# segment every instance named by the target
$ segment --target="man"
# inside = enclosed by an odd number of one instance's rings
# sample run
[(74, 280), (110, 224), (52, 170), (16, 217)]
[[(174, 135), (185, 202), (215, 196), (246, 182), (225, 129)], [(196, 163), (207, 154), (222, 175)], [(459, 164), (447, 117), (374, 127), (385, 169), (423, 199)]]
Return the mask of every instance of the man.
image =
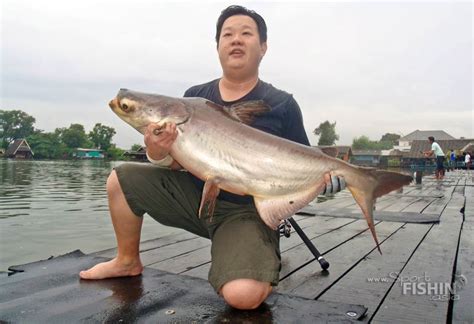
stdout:
[(445, 156), (443, 151), (433, 136), (429, 136), (428, 139), (431, 145), (431, 150), (430, 150), (423, 152), (426, 157), (434, 156), (436, 159), (436, 165), (435, 178), (439, 180), (443, 179), (444, 175), (444, 164)]
[(450, 152), (450, 158), (449, 163), (451, 171), (452, 170), (454, 170), (456, 166), (456, 155), (453, 149), (451, 149)]
[[(153, 132), (159, 125), (150, 124), (144, 138), (147, 149), (149, 161), (162, 167), (132, 163), (120, 165), (110, 175), (107, 182), (110, 210), (118, 245), (117, 257), (109, 262), (101, 263), (79, 274), (84, 279), (99, 279), (111, 277), (139, 275), (143, 269), (139, 254), (139, 246), (142, 216), (145, 212), (163, 224), (181, 228), (212, 240), (212, 264), (209, 275), (210, 283), (229, 305), (239, 309), (254, 309), (264, 301), (278, 282), (280, 266), (279, 233), (266, 226), (259, 217), (251, 197), (235, 195), (221, 190), (212, 219), (198, 218), (198, 211), (203, 184), (200, 180), (186, 172), (175, 172), (182, 167), (168, 155), (171, 147), (178, 135), (175, 124), (168, 124), (157, 136)], [(273, 109), (256, 119), (252, 126), (273, 134), (304, 144), (310, 145), (304, 130), (300, 108), (291, 95), (275, 88), (271, 85), (260, 80), (258, 76), (258, 67), (267, 49), (267, 34), (265, 21), (260, 15), (241, 6), (232, 6), (225, 9), (219, 17), (216, 28), (217, 49), (223, 72), (222, 78), (187, 89), (185, 96), (206, 98), (219, 104), (229, 106), (237, 102), (251, 100), (263, 100)], [(330, 178), (326, 175), (326, 181), (330, 184)]]
[(466, 168), (467, 171), (468, 169), (468, 172), (471, 168), (472, 163), (471, 156), (469, 152), (465, 152), (464, 160)]

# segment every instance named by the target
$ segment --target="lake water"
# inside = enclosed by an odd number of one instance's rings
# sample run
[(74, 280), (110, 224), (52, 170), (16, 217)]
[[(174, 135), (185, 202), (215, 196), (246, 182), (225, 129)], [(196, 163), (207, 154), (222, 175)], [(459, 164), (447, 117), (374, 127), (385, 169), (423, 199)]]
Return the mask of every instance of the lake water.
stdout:
[[(113, 167), (123, 162), (112, 162), (87, 160), (79, 161), (41, 161), (0, 159), (0, 271), (6, 271), (9, 266), (36, 261), (80, 249), (85, 253), (107, 249), (116, 246), (115, 238), (109, 215), (105, 186), (106, 180)], [(179, 229), (163, 226), (146, 216), (144, 220), (142, 235), (142, 241), (169, 234), (178, 233)]]

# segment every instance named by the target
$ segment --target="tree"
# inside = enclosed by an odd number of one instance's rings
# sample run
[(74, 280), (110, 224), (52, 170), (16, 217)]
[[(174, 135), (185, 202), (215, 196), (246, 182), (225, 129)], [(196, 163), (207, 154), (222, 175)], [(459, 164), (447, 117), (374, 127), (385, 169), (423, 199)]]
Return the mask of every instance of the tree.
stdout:
[(103, 125), (100, 123), (96, 123), (92, 131), (88, 133), (88, 137), (95, 147), (106, 151), (107, 150), (111, 147), (111, 142), (112, 138), (116, 133), (115, 129), (114, 128)]
[(26, 138), (31, 148), (35, 154), (35, 158), (46, 159), (55, 159), (60, 158), (64, 156), (67, 150), (65, 144), (61, 143), (59, 136), (55, 133), (45, 133), (41, 131), (37, 131)]
[(62, 143), (64, 143), (68, 148), (73, 149), (81, 147), (90, 147), (91, 143), (89, 142), (86, 134), (83, 125), (79, 124), (71, 124), (69, 128), (56, 128), (55, 132), (59, 137)]
[(135, 152), (142, 148), (143, 145), (137, 144), (133, 144), (130, 150), (130, 151)]
[(318, 145), (334, 145), (337, 140), (339, 140), (339, 135), (337, 135), (335, 130), (336, 122), (332, 123), (332, 124), (328, 121), (324, 121), (326, 122), (321, 123), (313, 132), (315, 135), (320, 136), (318, 143)]
[(393, 145), (388, 141), (379, 142), (377, 141), (371, 141), (367, 136), (363, 135), (362, 136), (354, 138), (353, 141), (352, 145), (352, 149), (367, 150), (378, 150), (389, 149), (393, 147)]
[(397, 134), (391, 133), (385, 133), (381, 138), (380, 142), (384, 147), (385, 148), (389, 149), (393, 148), (394, 145), (396, 145), (401, 136)]
[(0, 141), (1, 139), (0, 147), (4, 148), (6, 149), (12, 140), (21, 138), (25, 138), (34, 132), (33, 124), (36, 122), (35, 118), (22, 111), (18, 110), (0, 110)]

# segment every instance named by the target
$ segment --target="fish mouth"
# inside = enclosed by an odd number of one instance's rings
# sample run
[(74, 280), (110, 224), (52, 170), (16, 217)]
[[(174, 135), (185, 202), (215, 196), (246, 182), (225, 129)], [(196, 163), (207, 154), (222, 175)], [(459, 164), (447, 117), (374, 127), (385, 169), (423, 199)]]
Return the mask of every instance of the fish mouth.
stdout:
[(115, 99), (114, 97), (111, 101), (110, 99), (109, 106), (112, 109), (116, 109), (118, 106), (118, 100), (116, 96)]

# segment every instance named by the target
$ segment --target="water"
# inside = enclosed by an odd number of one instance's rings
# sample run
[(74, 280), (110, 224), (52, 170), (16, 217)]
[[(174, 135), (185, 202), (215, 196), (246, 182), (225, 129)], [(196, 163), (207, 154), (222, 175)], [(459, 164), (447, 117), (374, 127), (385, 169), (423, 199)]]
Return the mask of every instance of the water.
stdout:
[[(36, 261), (80, 249), (85, 253), (95, 252), (116, 246), (115, 238), (109, 215), (105, 186), (106, 180), (113, 167), (123, 162), (112, 162), (87, 160), (79, 161), (41, 161), (0, 159), (0, 271), (6, 271), (8, 266)], [(161, 225), (145, 215), (141, 241), (179, 232), (181, 230)]]

